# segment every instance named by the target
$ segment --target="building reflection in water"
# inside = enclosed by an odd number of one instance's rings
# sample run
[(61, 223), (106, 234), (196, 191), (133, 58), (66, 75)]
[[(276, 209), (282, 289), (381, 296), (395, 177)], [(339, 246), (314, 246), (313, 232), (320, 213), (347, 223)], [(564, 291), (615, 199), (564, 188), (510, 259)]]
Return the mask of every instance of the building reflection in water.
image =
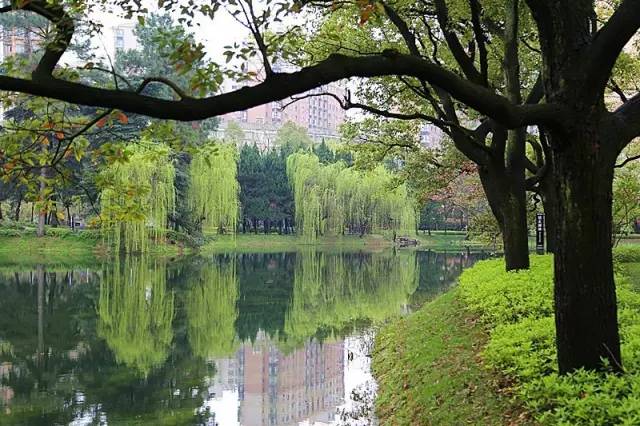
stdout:
[[(264, 332), (259, 332), (254, 342), (247, 342), (242, 345), (233, 358), (215, 359), (217, 375), (211, 379), (209, 390), (210, 399), (204, 404), (215, 414), (216, 422), (221, 425), (268, 426), (298, 424), (302, 422), (313, 424), (327, 424), (335, 421), (336, 407), (343, 403), (345, 396), (344, 376), (346, 357), (344, 340), (321, 343), (315, 340), (311, 340), (299, 348), (288, 353), (283, 352)], [(230, 404), (234, 404), (238, 407), (237, 412), (231, 413)]]
[(62, 424), (154, 424), (271, 425), (369, 425), (376, 390), (370, 368), (371, 322), (412, 309), (448, 289), (461, 271), (483, 255), (425, 252), (331, 254), (317, 252), (218, 256), (213, 259), (193, 258), (167, 265), (148, 259), (131, 259), (92, 270), (16, 270), (6, 266), (0, 273), (0, 423), (39, 425)]

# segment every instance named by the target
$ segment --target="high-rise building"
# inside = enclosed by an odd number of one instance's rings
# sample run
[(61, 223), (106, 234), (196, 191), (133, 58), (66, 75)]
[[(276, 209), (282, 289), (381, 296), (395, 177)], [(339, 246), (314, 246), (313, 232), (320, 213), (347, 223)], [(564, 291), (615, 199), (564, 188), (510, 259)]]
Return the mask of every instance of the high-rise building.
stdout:
[(10, 28), (4, 27), (2, 31), (3, 48), (2, 49), (2, 59), (9, 57), (16, 54), (31, 54), (35, 48), (39, 45), (40, 39), (36, 35), (32, 28)]
[[(306, 129), (312, 139), (319, 142), (325, 139), (337, 138), (339, 134), (339, 126), (344, 123), (346, 115), (344, 110), (336, 98), (340, 99), (344, 98), (346, 91), (343, 84), (339, 82), (334, 82), (298, 95), (294, 97), (268, 103), (245, 110), (227, 114), (221, 117), (219, 136), (223, 135), (227, 122), (236, 121), (244, 130), (246, 143), (254, 143), (262, 148), (268, 148), (272, 145), (279, 128), (286, 122), (292, 122)], [(277, 63), (273, 67), (274, 72), (293, 72), (296, 68)], [(235, 90), (241, 88), (246, 83), (230, 85), (229, 90)], [(256, 70), (256, 75), (260, 76), (261, 72)], [(326, 95), (325, 94), (329, 93), (335, 96)], [(253, 84), (257, 84), (257, 79)]]

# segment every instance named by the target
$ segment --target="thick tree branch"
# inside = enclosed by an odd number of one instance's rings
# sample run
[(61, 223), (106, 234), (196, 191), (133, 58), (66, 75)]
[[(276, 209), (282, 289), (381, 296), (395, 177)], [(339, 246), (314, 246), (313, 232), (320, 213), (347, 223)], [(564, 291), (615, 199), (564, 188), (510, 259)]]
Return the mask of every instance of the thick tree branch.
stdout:
[(61, 5), (54, 2), (50, 2), (41, 0), (26, 1), (23, 9), (35, 13), (50, 21), (55, 27), (56, 32), (53, 40), (46, 45), (45, 51), (38, 64), (32, 74), (33, 79), (50, 76), (61, 58), (69, 46), (75, 30), (73, 19), (66, 13)]
[(526, 104), (536, 104), (540, 102), (544, 96), (544, 86), (543, 81), (541, 73), (538, 77), (525, 101)]
[(482, 9), (479, 0), (469, 0), (471, 12), (473, 30), (475, 39), (478, 46), (480, 70), (480, 75), (482, 79), (482, 83), (484, 86), (488, 86), (488, 54), (486, 46), (487, 39), (481, 24)]
[(72, 103), (107, 108), (113, 108), (158, 118), (172, 119), (184, 121), (199, 120), (232, 112), (243, 110), (269, 102), (283, 99), (333, 82), (352, 77), (410, 76), (425, 80), (436, 86), (443, 88), (455, 98), (511, 129), (531, 124), (543, 124), (551, 126), (561, 126), (565, 111), (561, 106), (553, 104), (533, 105), (514, 105), (505, 98), (488, 89), (463, 79), (452, 72), (423, 59), (393, 51), (386, 51), (381, 54), (359, 57), (351, 57), (334, 54), (318, 64), (292, 73), (277, 73), (264, 82), (227, 93), (200, 99), (165, 100), (127, 91), (97, 88), (78, 83), (60, 80), (52, 77), (29, 80), (0, 75), (0, 90), (11, 91), (52, 98)]
[(617, 59), (625, 46), (640, 28), (640, 0), (623, 0), (614, 13), (604, 26), (596, 34), (590, 46), (584, 72), (587, 76), (585, 87), (589, 88), (604, 89)]
[(632, 140), (637, 137), (640, 137), (640, 93), (639, 93), (629, 99), (612, 114), (613, 122), (612, 126), (622, 132), (621, 144), (618, 148), (619, 152)]
[(475, 67), (472, 60), (465, 51), (459, 39), (455, 33), (451, 28), (449, 17), (448, 7), (445, 0), (434, 0), (436, 11), (437, 19), (446, 41), (449, 48), (460, 68), (467, 78), (477, 84), (482, 84), (483, 80), (482, 76)]

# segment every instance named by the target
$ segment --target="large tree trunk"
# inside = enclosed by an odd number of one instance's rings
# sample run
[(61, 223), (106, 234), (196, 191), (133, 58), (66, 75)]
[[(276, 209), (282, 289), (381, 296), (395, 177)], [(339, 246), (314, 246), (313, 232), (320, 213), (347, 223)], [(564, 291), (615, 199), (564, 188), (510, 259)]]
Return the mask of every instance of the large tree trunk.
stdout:
[(618, 330), (616, 294), (613, 274), (611, 241), (612, 231), (612, 187), (614, 154), (606, 153), (603, 144), (608, 141), (598, 141), (595, 130), (581, 132), (570, 141), (563, 141), (575, 146), (561, 151), (554, 151), (554, 173), (557, 223), (556, 230), (555, 271), (555, 313), (559, 369), (562, 374), (581, 368), (598, 370), (603, 367), (601, 359), (606, 359), (614, 370), (621, 371), (620, 340)]
[(529, 269), (529, 256), (526, 201), (526, 191), (523, 183), (519, 185), (519, 181), (514, 181), (505, 174), (494, 169), (485, 167), (480, 169), (480, 176), (484, 191), (493, 214), (497, 221), (502, 234), (505, 257), (506, 270)]

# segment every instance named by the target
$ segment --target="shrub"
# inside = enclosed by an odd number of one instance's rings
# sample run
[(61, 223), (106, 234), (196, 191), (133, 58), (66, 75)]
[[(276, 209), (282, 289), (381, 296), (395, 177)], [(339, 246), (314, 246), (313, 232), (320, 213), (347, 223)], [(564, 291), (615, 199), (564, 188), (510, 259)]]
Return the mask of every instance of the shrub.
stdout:
[(168, 242), (172, 242), (185, 245), (186, 247), (196, 248), (200, 247), (206, 243), (206, 239), (201, 233), (198, 235), (193, 235), (188, 233), (172, 230), (168, 230), (166, 234), (166, 239)]
[[(541, 424), (584, 425), (622, 424), (629, 425), (640, 424), (640, 294), (631, 290), (628, 281), (616, 275), (620, 330), (626, 374), (620, 376), (608, 373), (579, 371), (565, 376), (557, 375), (555, 339), (555, 327), (552, 308), (552, 258), (548, 256), (534, 256), (530, 271), (505, 272), (502, 260), (491, 260), (480, 262), (460, 276), (459, 295), (470, 310), (479, 316), (489, 329), (490, 339), (483, 353), (487, 367), (506, 375), (514, 384), (514, 393)], [(626, 259), (630, 258), (625, 248)]]
[(47, 227), (46, 230), (46, 235), (52, 237), (61, 238), (65, 238), (72, 234), (73, 230), (67, 227)]
[(613, 256), (614, 262), (619, 263), (623, 263), (640, 262), (640, 245), (621, 245), (613, 249)]
[(0, 237), (17, 237), (24, 236), (25, 232), (21, 230), (13, 228), (0, 228)]
[(552, 258), (548, 256), (537, 256), (531, 258), (531, 270), (506, 272), (502, 259), (494, 259), (478, 262), (474, 267), (463, 272), (459, 280), (460, 293), (465, 304), (491, 326), (507, 323), (513, 323), (525, 318), (532, 317), (537, 318), (553, 315), (552, 272)]

